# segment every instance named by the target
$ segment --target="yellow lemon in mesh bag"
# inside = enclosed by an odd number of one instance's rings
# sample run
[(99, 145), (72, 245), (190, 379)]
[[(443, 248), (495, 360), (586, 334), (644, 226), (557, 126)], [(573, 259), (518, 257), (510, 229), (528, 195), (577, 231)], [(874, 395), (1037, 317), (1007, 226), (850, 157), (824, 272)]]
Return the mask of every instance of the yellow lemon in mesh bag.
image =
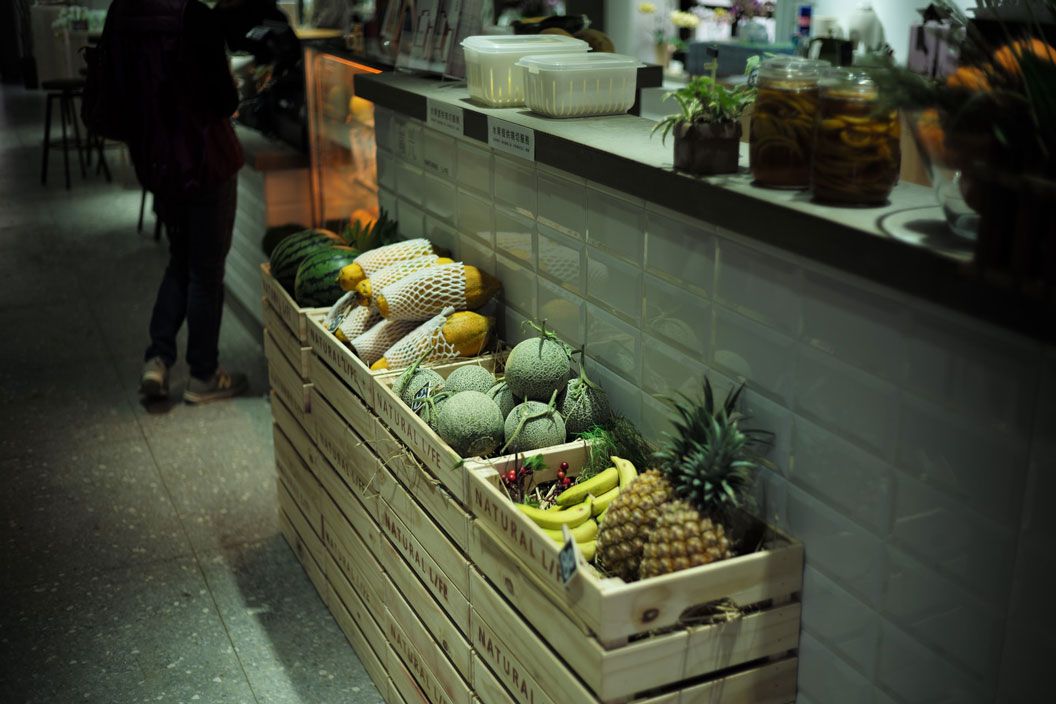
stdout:
[(373, 303), (384, 318), (400, 320), (421, 320), (437, 314), (447, 307), (462, 310), (478, 308), (501, 291), (501, 284), (497, 279), (474, 266), (455, 263), (422, 269), (374, 293)]
[(341, 269), (338, 279), (339, 285), (343, 291), (354, 291), (357, 284), (379, 270), (398, 262), (436, 254), (433, 246), (427, 239), (419, 238), (394, 243), (366, 251), (359, 255), (352, 263)]
[(458, 357), (471, 357), (481, 354), (487, 346), (494, 326), (494, 319), (471, 311), (462, 311), (449, 314), (439, 327), (430, 320), (418, 327), (371, 365), (372, 370), (401, 368), (407, 366), (424, 353), (428, 352), (422, 363)]

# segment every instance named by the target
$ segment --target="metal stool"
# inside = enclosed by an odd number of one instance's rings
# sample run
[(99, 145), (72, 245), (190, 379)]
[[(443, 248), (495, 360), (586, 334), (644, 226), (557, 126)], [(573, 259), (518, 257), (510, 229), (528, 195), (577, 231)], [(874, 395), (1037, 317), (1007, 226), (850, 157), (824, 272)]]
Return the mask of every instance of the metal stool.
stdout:
[(70, 147), (67, 136), (67, 119), (72, 123), (74, 135), (74, 147), (77, 152), (82, 178), (86, 177), (86, 173), (80, 133), (79, 121), (74, 104), (74, 99), (82, 97), (85, 80), (80, 78), (50, 80), (41, 82), (41, 88), (48, 91), (46, 98), (46, 110), (41, 178), (41, 184), (46, 186), (49, 154), (51, 143), (51, 128), (53, 104), (54, 99), (58, 98), (60, 102), (60, 109), (65, 177), (65, 183), (67, 190), (71, 188), (68, 151)]

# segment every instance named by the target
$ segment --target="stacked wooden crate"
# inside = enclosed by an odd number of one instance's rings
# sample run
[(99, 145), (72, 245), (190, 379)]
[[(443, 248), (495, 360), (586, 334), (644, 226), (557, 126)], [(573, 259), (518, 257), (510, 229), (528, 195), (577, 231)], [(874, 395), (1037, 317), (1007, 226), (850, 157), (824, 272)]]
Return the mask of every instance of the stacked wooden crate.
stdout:
[[(286, 535), (387, 702), (450, 704), (647, 702), (653, 704), (712, 702), (783, 704), (794, 700), (799, 609), (792, 596), (799, 590), (802, 552), (798, 545), (786, 545), (704, 589), (692, 575), (663, 581), (648, 589), (583, 574), (565, 588), (548, 581), (557, 547), (531, 544), (541, 536), (523, 528), (510, 502), (498, 503), (494, 463), (464, 462), (395, 396), (391, 388), (398, 374), (374, 374), (321, 324), (322, 312), (302, 311), (308, 373), (303, 386), (276, 393), (276, 455), (280, 464), (282, 511), (299, 515)], [(664, 602), (683, 608), (728, 594), (762, 605), (749, 616), (731, 623), (685, 626)], [(283, 397), (303, 399), (306, 412), (296, 441), (282, 425), (299, 422)], [(548, 460), (582, 460), (582, 442), (548, 451)], [(291, 447), (300, 453), (296, 472), (283, 467)], [(641, 618), (640, 607), (659, 610), (660, 618)], [(468, 362), (496, 366), (502, 359), (490, 357)], [(436, 367), (444, 377), (460, 364)], [(763, 587), (742, 585), (760, 578)], [(289, 381), (274, 374), (273, 385)]]

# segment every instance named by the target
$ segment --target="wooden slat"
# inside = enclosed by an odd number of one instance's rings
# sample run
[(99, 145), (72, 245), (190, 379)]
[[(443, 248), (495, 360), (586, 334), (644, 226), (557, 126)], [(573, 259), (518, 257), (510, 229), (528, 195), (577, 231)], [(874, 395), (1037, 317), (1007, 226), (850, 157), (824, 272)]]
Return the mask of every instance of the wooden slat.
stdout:
[(306, 518), (313, 532), (318, 536), (322, 535), (321, 485), (297, 452), (290, 441), (278, 426), (274, 424), (273, 431), (276, 464), (279, 474), (285, 482), (295, 502)]
[(304, 545), (315, 562), (315, 567), (320, 577), (323, 575), (322, 568), (318, 566), (325, 560), (326, 552), (321, 540), (311, 529), (307, 520), (298, 508), (284, 482), (281, 478), (277, 483), (277, 490), (279, 507), (290, 521)]
[(387, 654), (386, 667), (397, 692), (406, 704), (439, 704), (430, 701), (425, 692), (417, 683), (408, 668), (403, 662), (401, 658), (393, 648), (391, 643), (387, 647)]
[(293, 299), (270, 274), (270, 266), (266, 263), (261, 265), (261, 274), (263, 293), (265, 299), (272, 307), (284, 323), (300, 342), (307, 341), (306, 313), (325, 314), (325, 309), (315, 308), (300, 308)]
[(432, 597), (439, 603), (449, 619), (463, 633), (468, 633), (469, 621), (469, 602), (468, 597), (452, 586), (446, 577), (433, 562), (412, 543), (408, 545), (406, 552), (410, 559), (403, 558), (404, 550), (395, 546), (391, 541), (384, 537), (381, 541), (381, 563), (387, 573), (392, 573), (399, 569), (409, 569)]
[(302, 459), (309, 465), (309, 469), (312, 470), (311, 461), (312, 454), (315, 449), (315, 444), (310, 431), (312, 420), (311, 414), (306, 414), (303, 418), (298, 418), (273, 391), (271, 397), (271, 409), (274, 422), (287, 437)]
[(277, 344), (301, 378), (306, 381), (309, 379), (309, 366), (312, 355), (311, 347), (296, 338), (294, 334), (278, 315), (274, 308), (264, 299), (262, 304), (263, 327), (270, 333)]
[[(320, 457), (318, 462), (325, 466), (320, 467), (320, 476), (330, 476), (321, 483), (325, 491), (322, 503), (323, 519), (323, 539), (328, 542), (335, 537), (349, 546), (353, 546), (352, 536), (358, 539), (366, 548), (369, 554), (380, 561), (380, 529), (367, 509), (351, 491), (324, 459)], [(350, 553), (348, 563), (349, 569), (356, 569), (357, 560)], [(375, 589), (380, 589), (382, 583), (374, 582)], [(349, 540), (344, 540), (347, 534)]]
[[(387, 691), (389, 677), (385, 660), (378, 657), (368, 643), (368, 639), (360, 629), (334, 589), (331, 584), (331, 597), (328, 604), (335, 620), (359, 658), (371, 679), (380, 692)], [(383, 641), (377, 641), (380, 648)]]
[(331, 577), (329, 581), (334, 595), (346, 609), (356, 625), (366, 638), (368, 646), (379, 659), (385, 656), (384, 649), (385, 636), (383, 629), (384, 617), (384, 606), (378, 606), (377, 612), (370, 607), (340, 570), (328, 572)]
[(516, 704), (516, 701), (503, 686), (480, 657), (481, 656), (474, 654), (473, 681), (474, 692), (481, 704)]
[(778, 661), (761, 664), (755, 667), (729, 674), (719, 679), (694, 685), (681, 690), (642, 700), (638, 704), (792, 704), (796, 701), (798, 658), (790, 657)]
[(306, 340), (316, 356), (324, 361), (337, 377), (369, 407), (372, 405), (375, 384), (374, 373), (339, 340), (322, 325), (322, 315), (313, 315), (306, 318)]
[(312, 401), (314, 408), (312, 415), (316, 446), (329, 463), (339, 472), (342, 479), (349, 485), (364, 504), (373, 507), (379, 488), (378, 473), (383, 470), (380, 461), (367, 444), (323, 398), (313, 388), (312, 393)]
[(313, 357), (310, 367), (310, 378), (316, 391), (327, 400), (337, 413), (369, 444), (375, 441), (375, 429), (378, 424), (376, 418), (360, 398), (340, 380), (320, 358)]
[(302, 380), (284, 354), (280, 352), (270, 333), (265, 330), (264, 335), (264, 349), (268, 367), (268, 374), (270, 385), (277, 395), (283, 400), (298, 419), (304, 424), (303, 418), (310, 410), (310, 394), (311, 384)]

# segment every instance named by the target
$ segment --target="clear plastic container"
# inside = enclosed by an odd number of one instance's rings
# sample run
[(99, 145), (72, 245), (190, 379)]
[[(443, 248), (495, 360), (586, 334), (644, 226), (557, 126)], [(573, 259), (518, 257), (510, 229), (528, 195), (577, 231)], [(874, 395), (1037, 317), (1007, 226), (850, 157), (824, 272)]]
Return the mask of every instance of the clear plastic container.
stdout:
[(635, 102), (636, 76), (637, 70), (642, 64), (633, 57), (608, 53), (527, 55), (515, 64), (524, 70), (525, 104), (533, 111), (547, 116), (559, 118), (605, 115), (625, 113)]
[(485, 36), (468, 36), (462, 43), (465, 55), (468, 87), (471, 97), (493, 107), (504, 107), (524, 105), (524, 70), (516, 67), (517, 60), (529, 55), (550, 54), (587, 53), (590, 47), (585, 41), (560, 35), (519, 35)]

